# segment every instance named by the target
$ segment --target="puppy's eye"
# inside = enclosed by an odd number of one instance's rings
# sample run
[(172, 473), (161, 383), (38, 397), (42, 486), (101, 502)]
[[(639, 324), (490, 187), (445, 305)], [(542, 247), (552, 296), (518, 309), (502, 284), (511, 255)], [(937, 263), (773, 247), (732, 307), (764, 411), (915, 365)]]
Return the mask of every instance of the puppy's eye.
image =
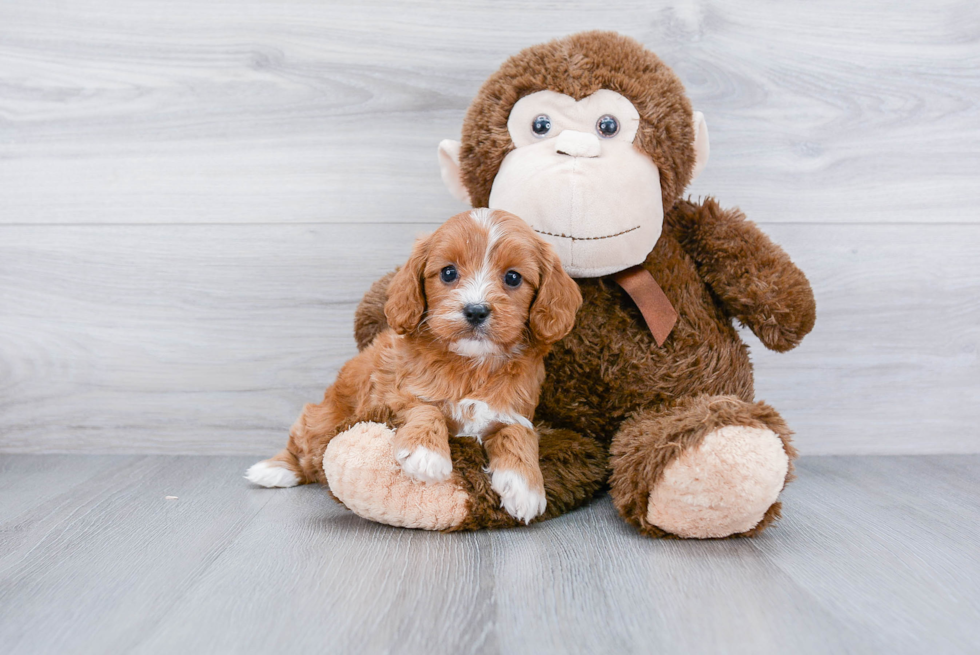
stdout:
[(511, 270), (506, 273), (504, 277), (504, 281), (507, 286), (512, 288), (516, 288), (520, 286), (522, 282), (522, 276), (518, 272)]
[(611, 115), (604, 115), (598, 119), (596, 126), (598, 133), (603, 137), (610, 138), (616, 135), (619, 130), (619, 124), (616, 118)]
[(443, 282), (448, 284), (454, 282), (458, 278), (458, 274), (456, 269), (454, 265), (450, 265), (443, 268), (440, 273), (440, 277)]
[(540, 136), (545, 136), (550, 132), (552, 125), (550, 118), (546, 115), (541, 114), (535, 118), (532, 123), (532, 130), (535, 135)]

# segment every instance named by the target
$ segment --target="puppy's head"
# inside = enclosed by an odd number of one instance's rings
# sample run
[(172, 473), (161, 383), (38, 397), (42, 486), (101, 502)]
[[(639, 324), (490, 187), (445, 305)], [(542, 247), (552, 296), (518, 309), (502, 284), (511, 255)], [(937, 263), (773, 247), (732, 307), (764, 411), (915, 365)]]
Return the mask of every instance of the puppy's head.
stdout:
[(525, 222), (513, 215), (500, 210), (476, 209), (453, 217), (428, 237), (418, 241), (408, 262), (396, 275), (389, 286), (385, 312), (389, 325), (400, 334), (426, 332), (460, 355), (476, 357), (506, 354), (522, 343), (532, 341), (543, 344), (555, 343), (571, 330), (576, 312), (582, 301), (578, 286), (565, 272), (551, 246), (541, 240)]

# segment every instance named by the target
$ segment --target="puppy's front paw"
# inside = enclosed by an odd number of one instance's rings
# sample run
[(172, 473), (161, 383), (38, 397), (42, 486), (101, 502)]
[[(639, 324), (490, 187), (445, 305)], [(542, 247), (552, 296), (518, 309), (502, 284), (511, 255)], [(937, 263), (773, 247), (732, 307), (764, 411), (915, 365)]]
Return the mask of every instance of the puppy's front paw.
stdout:
[(491, 481), (491, 487), (501, 498), (501, 504), (507, 513), (526, 524), (546, 510), (546, 499), (543, 487), (536, 489), (532, 489), (524, 475), (512, 470), (494, 470)]
[(441, 482), (448, 479), (452, 471), (452, 464), (450, 459), (442, 454), (422, 446), (416, 446), (411, 449), (399, 449), (395, 455), (398, 462), (405, 473), (411, 477), (424, 482)]
[(298, 476), (285, 463), (271, 459), (258, 462), (250, 467), (245, 474), (245, 478), (254, 484), (268, 488), (286, 488), (298, 485), (300, 481)]

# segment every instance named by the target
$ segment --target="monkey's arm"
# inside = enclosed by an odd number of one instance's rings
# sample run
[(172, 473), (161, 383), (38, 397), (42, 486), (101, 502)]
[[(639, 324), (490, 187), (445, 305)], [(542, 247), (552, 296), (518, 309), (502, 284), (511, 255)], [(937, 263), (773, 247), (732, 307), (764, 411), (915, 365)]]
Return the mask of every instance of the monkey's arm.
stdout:
[(355, 330), (355, 339), (359, 350), (363, 350), (373, 341), (376, 336), (385, 330), (388, 326), (384, 311), (384, 307), (387, 300), (387, 289), (398, 268), (374, 282), (365, 294), (355, 312), (354, 326)]
[(750, 328), (768, 349), (782, 352), (794, 348), (813, 327), (816, 315), (815, 300), (809, 283), (802, 271), (793, 264), (787, 254), (775, 244), (737, 209), (726, 210), (721, 208), (714, 199), (708, 198), (700, 205), (687, 201), (680, 201), (665, 219), (665, 230), (677, 239), (683, 248), (694, 260), (701, 275), (729, 314)]

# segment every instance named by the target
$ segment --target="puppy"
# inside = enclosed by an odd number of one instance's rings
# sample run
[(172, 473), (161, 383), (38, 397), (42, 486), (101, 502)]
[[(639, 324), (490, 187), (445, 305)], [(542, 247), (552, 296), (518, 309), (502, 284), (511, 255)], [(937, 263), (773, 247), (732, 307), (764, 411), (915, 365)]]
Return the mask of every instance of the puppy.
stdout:
[(544, 359), (552, 344), (570, 332), (582, 299), (578, 286), (564, 271), (556, 253), (520, 218), (499, 210), (478, 209), (454, 216), (427, 238), (418, 240), (408, 261), (391, 280), (385, 312), (389, 328), (342, 368), (320, 405), (308, 404), (290, 431), (288, 446), (273, 458), (253, 465), (245, 475), (251, 482), (268, 487), (286, 487), (318, 481), (325, 484), (322, 463), (325, 448), (336, 434), (365, 419), (394, 425), (393, 454), (405, 473), (422, 482), (446, 481), (452, 471), (449, 436), (474, 437), (486, 446), (493, 489), (500, 495), (505, 511), (526, 523), (545, 511), (546, 501), (538, 456), (538, 437), (531, 424), (544, 376)]

